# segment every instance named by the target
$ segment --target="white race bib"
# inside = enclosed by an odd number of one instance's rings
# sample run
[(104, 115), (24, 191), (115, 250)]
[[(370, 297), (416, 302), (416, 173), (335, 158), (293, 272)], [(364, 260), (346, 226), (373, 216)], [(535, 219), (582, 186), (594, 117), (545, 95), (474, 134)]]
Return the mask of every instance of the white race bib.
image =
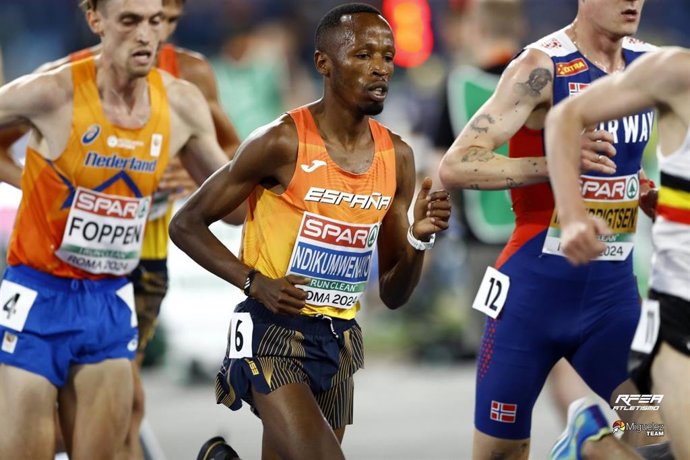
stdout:
[(90, 273), (99, 274), (125, 275), (131, 272), (139, 262), (146, 223), (150, 207), (150, 197), (136, 198), (115, 196), (89, 190), (79, 187), (76, 192), (66, 224), (60, 248), (56, 252), (57, 257), (69, 264)]
[(243, 312), (241, 313), (233, 313), (231, 320), (228, 346), (229, 350), (228, 354), (230, 358), (243, 358), (252, 356), (252, 346), (253, 322), (250, 313)]
[(651, 300), (645, 299), (642, 304), (640, 319), (630, 348), (634, 351), (648, 354), (652, 352), (658, 338), (660, 323), (660, 315), (659, 302), (655, 300)]
[[(639, 182), (638, 173), (626, 176), (612, 177), (603, 177), (582, 175), (580, 179), (581, 193), (589, 214), (599, 217), (607, 222), (613, 233), (599, 238), (606, 246), (603, 252), (594, 260), (601, 261), (622, 261), (628, 258), (634, 246), (633, 240), (637, 221), (639, 198)], [(542, 248), (542, 253), (564, 256), (562, 249), (560, 221), (555, 210)]]
[(472, 308), (482, 312), (494, 319), (498, 317), (505, 303), (510, 285), (510, 277), (489, 266), (486, 271), (481, 283), (477, 294), (473, 303)]
[(305, 212), (298, 233), (288, 267), (287, 274), (296, 274), (311, 278), (311, 283), (306, 286), (299, 287), (307, 292), (306, 304), (347, 309), (356, 305), (367, 285), (380, 224), (352, 224)]
[(26, 320), (38, 294), (36, 291), (8, 280), (3, 280), (0, 284), (0, 306), (3, 310), (0, 310), (0, 325), (19, 332), (23, 330)]
[(152, 199), (151, 208), (148, 218), (149, 221), (154, 221), (163, 218), (166, 214), (170, 205), (170, 197), (173, 192), (167, 191), (156, 191), (153, 195)]

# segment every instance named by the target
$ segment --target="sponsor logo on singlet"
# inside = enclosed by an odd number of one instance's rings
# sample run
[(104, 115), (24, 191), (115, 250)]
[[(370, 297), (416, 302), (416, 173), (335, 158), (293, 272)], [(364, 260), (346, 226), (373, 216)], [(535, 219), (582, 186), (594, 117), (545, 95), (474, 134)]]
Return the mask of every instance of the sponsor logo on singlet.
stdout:
[(134, 150), (140, 147), (144, 146), (144, 142), (137, 140), (123, 138), (119, 138), (114, 135), (110, 135), (107, 139), (107, 143), (108, 147), (112, 148), (116, 148), (130, 150)]
[(563, 63), (556, 63), (556, 75), (560, 77), (572, 76), (583, 72), (587, 71), (589, 68), (587, 64), (583, 58), (577, 58), (571, 61)]
[(379, 192), (375, 192), (369, 195), (361, 194), (354, 194), (328, 189), (317, 187), (311, 187), (307, 192), (304, 198), (305, 201), (318, 202), (328, 204), (340, 205), (342, 203), (348, 203), (350, 208), (370, 209), (374, 208), (378, 210), (387, 209), (392, 201), (392, 197), (383, 195)]
[(152, 174), (155, 173), (157, 165), (157, 160), (153, 160), (147, 161), (132, 157), (121, 157), (115, 154), (109, 155), (102, 155), (96, 152), (89, 151), (86, 156), (83, 163), (85, 167), (103, 168), (112, 169), (127, 170), (135, 172), (148, 173)]
[(303, 288), (307, 293), (307, 303), (311, 305), (333, 307), (347, 309), (355, 305), (364, 291), (370, 274), (373, 254), (381, 224), (356, 224), (344, 222), (305, 212), (299, 230), (290, 260), (287, 273), (305, 276), (311, 279), (310, 283)]
[(82, 144), (85, 145), (91, 144), (99, 135), (101, 131), (101, 127), (97, 124), (93, 124), (87, 128), (87, 131), (83, 135), (81, 139)]
[(539, 47), (540, 46), (546, 49), (557, 49), (562, 47), (562, 43), (557, 39), (554, 37), (551, 38), (543, 41), (539, 43)]

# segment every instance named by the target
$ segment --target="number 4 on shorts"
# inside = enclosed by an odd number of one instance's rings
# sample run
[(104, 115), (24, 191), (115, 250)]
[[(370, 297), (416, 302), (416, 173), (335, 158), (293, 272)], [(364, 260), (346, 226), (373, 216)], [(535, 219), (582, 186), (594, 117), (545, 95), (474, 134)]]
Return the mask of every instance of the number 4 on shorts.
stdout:
[(8, 280), (3, 280), (0, 284), (0, 325), (19, 332), (23, 331), (26, 320), (39, 292)]
[(229, 343), (229, 358), (237, 358), (252, 357), (252, 346), (253, 324), (250, 313), (242, 312), (244, 313), (233, 313), (231, 319)]
[(480, 311), (492, 318), (496, 319), (500, 313), (504, 305), (510, 285), (510, 277), (489, 266), (486, 271), (476, 296), (473, 303), (472, 308)]

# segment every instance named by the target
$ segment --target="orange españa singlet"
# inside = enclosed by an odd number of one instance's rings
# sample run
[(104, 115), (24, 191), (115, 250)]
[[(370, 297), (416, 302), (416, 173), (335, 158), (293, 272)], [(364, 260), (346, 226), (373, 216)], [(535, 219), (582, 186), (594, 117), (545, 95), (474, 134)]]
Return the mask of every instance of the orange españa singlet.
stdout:
[(143, 128), (131, 129), (116, 127), (108, 121), (103, 111), (96, 82), (96, 67), (93, 57), (70, 63), (73, 82), (73, 115), (67, 146), (56, 160), (49, 161), (29, 146), (21, 184), (23, 195), (9, 249), (8, 262), (11, 266), (22, 264), (56, 276), (83, 279), (125, 274), (137, 265), (144, 224), (150, 205), (150, 199), (167, 165), (170, 134), (170, 119), (168, 103), (161, 75), (154, 69), (147, 78), (152, 113)]
[[(168, 202), (169, 193), (155, 193), (153, 197), (153, 205), (145, 231), (141, 257), (145, 260), (166, 260), (168, 249), (168, 227), (173, 211), (173, 204)], [(164, 44), (159, 50), (157, 57), (157, 68), (165, 71), (177, 78), (181, 76), (177, 56), (177, 49), (172, 44)], [(73, 62), (94, 56), (93, 48), (87, 48), (70, 54), (69, 59)]]
[(365, 289), (372, 265), (372, 257), (381, 223), (394, 198), (396, 190), (396, 171), (395, 150), (388, 130), (373, 119), (368, 120), (374, 144), (374, 158), (366, 173), (356, 174), (344, 170), (330, 158), (311, 113), (306, 106), (289, 112), (296, 126), (299, 143), (294, 174), (285, 192), (278, 195), (258, 185), (248, 198), (249, 208), (244, 228), (241, 256), (242, 261), (268, 277), (279, 278), (292, 273), (311, 278), (310, 285), (302, 287), (308, 292), (304, 313), (309, 315), (320, 314), (346, 319), (353, 319), (360, 307), (359, 298)]

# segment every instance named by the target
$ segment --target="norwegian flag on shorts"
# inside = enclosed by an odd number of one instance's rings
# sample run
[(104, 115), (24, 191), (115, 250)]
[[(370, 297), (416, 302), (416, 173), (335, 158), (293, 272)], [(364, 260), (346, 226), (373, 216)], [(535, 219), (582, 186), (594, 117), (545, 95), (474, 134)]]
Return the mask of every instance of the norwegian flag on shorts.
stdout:
[(490, 418), (492, 420), (504, 423), (515, 423), (516, 418), (517, 404), (504, 403), (496, 401), (492, 401), (491, 404)]

